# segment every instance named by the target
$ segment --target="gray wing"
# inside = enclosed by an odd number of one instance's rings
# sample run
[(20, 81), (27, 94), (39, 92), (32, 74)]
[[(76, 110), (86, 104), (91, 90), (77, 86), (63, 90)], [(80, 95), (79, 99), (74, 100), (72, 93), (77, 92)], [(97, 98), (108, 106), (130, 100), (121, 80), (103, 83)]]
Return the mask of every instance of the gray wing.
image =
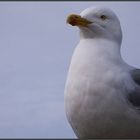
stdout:
[(132, 71), (131, 69), (131, 73), (130, 71), (133, 81), (134, 79), (134, 81), (138, 86), (133, 93), (129, 93), (128, 98), (128, 100), (132, 103), (130, 104), (134, 104), (132, 105), (136, 107), (139, 109), (140, 109), (140, 69), (133, 69)]
[(140, 86), (140, 69), (135, 69), (131, 71), (131, 75), (134, 81)]

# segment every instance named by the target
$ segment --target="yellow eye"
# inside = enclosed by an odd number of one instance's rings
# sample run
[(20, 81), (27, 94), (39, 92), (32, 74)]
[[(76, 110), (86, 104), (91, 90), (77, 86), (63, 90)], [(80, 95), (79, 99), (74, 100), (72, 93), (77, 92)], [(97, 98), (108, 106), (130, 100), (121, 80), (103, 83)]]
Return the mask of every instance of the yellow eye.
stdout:
[(104, 15), (102, 15), (99, 17), (103, 20), (106, 20), (108, 18)]

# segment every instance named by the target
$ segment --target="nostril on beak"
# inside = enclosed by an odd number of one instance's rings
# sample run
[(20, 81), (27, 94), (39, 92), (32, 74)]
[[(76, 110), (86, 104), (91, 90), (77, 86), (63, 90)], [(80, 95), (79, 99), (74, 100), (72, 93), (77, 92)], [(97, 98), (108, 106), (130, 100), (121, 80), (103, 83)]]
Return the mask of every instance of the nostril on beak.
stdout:
[(76, 15), (74, 17), (75, 19), (82, 18), (80, 16)]
[(75, 16), (76, 20), (78, 17), (79, 16)]

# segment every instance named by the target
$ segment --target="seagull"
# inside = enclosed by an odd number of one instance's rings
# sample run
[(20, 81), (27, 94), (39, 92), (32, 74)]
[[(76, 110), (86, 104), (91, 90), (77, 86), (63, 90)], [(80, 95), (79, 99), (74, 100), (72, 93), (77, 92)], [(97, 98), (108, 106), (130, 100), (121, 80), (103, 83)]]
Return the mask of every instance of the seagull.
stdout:
[(90, 7), (81, 12), (80, 15), (72, 14), (67, 17), (67, 23), (71, 25), (79, 28), (80, 34), (80, 40), (73, 53), (69, 69), (65, 87), (65, 103), (66, 115), (69, 122), (74, 132), (78, 138), (140, 138), (140, 69), (134, 67), (127, 64), (123, 59), (120, 52), (122, 39), (122, 32), (120, 22), (117, 16), (111, 9), (104, 7)]

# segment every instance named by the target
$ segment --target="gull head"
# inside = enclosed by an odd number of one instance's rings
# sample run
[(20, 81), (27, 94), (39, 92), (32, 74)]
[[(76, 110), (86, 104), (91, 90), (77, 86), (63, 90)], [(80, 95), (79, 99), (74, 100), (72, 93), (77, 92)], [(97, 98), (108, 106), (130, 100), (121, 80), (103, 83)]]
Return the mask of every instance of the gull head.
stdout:
[(90, 7), (92, 8), (88, 8), (83, 11), (82, 11), (80, 15), (74, 14), (69, 15), (67, 18), (67, 23), (71, 24), (70, 25), (79, 27), (80, 31), (80, 37), (83, 38), (89, 38), (87, 39), (96, 38), (103, 38), (107, 39), (114, 40), (121, 44), (122, 38), (122, 32), (119, 19), (118, 18), (114, 12), (112, 10), (105, 7)]

